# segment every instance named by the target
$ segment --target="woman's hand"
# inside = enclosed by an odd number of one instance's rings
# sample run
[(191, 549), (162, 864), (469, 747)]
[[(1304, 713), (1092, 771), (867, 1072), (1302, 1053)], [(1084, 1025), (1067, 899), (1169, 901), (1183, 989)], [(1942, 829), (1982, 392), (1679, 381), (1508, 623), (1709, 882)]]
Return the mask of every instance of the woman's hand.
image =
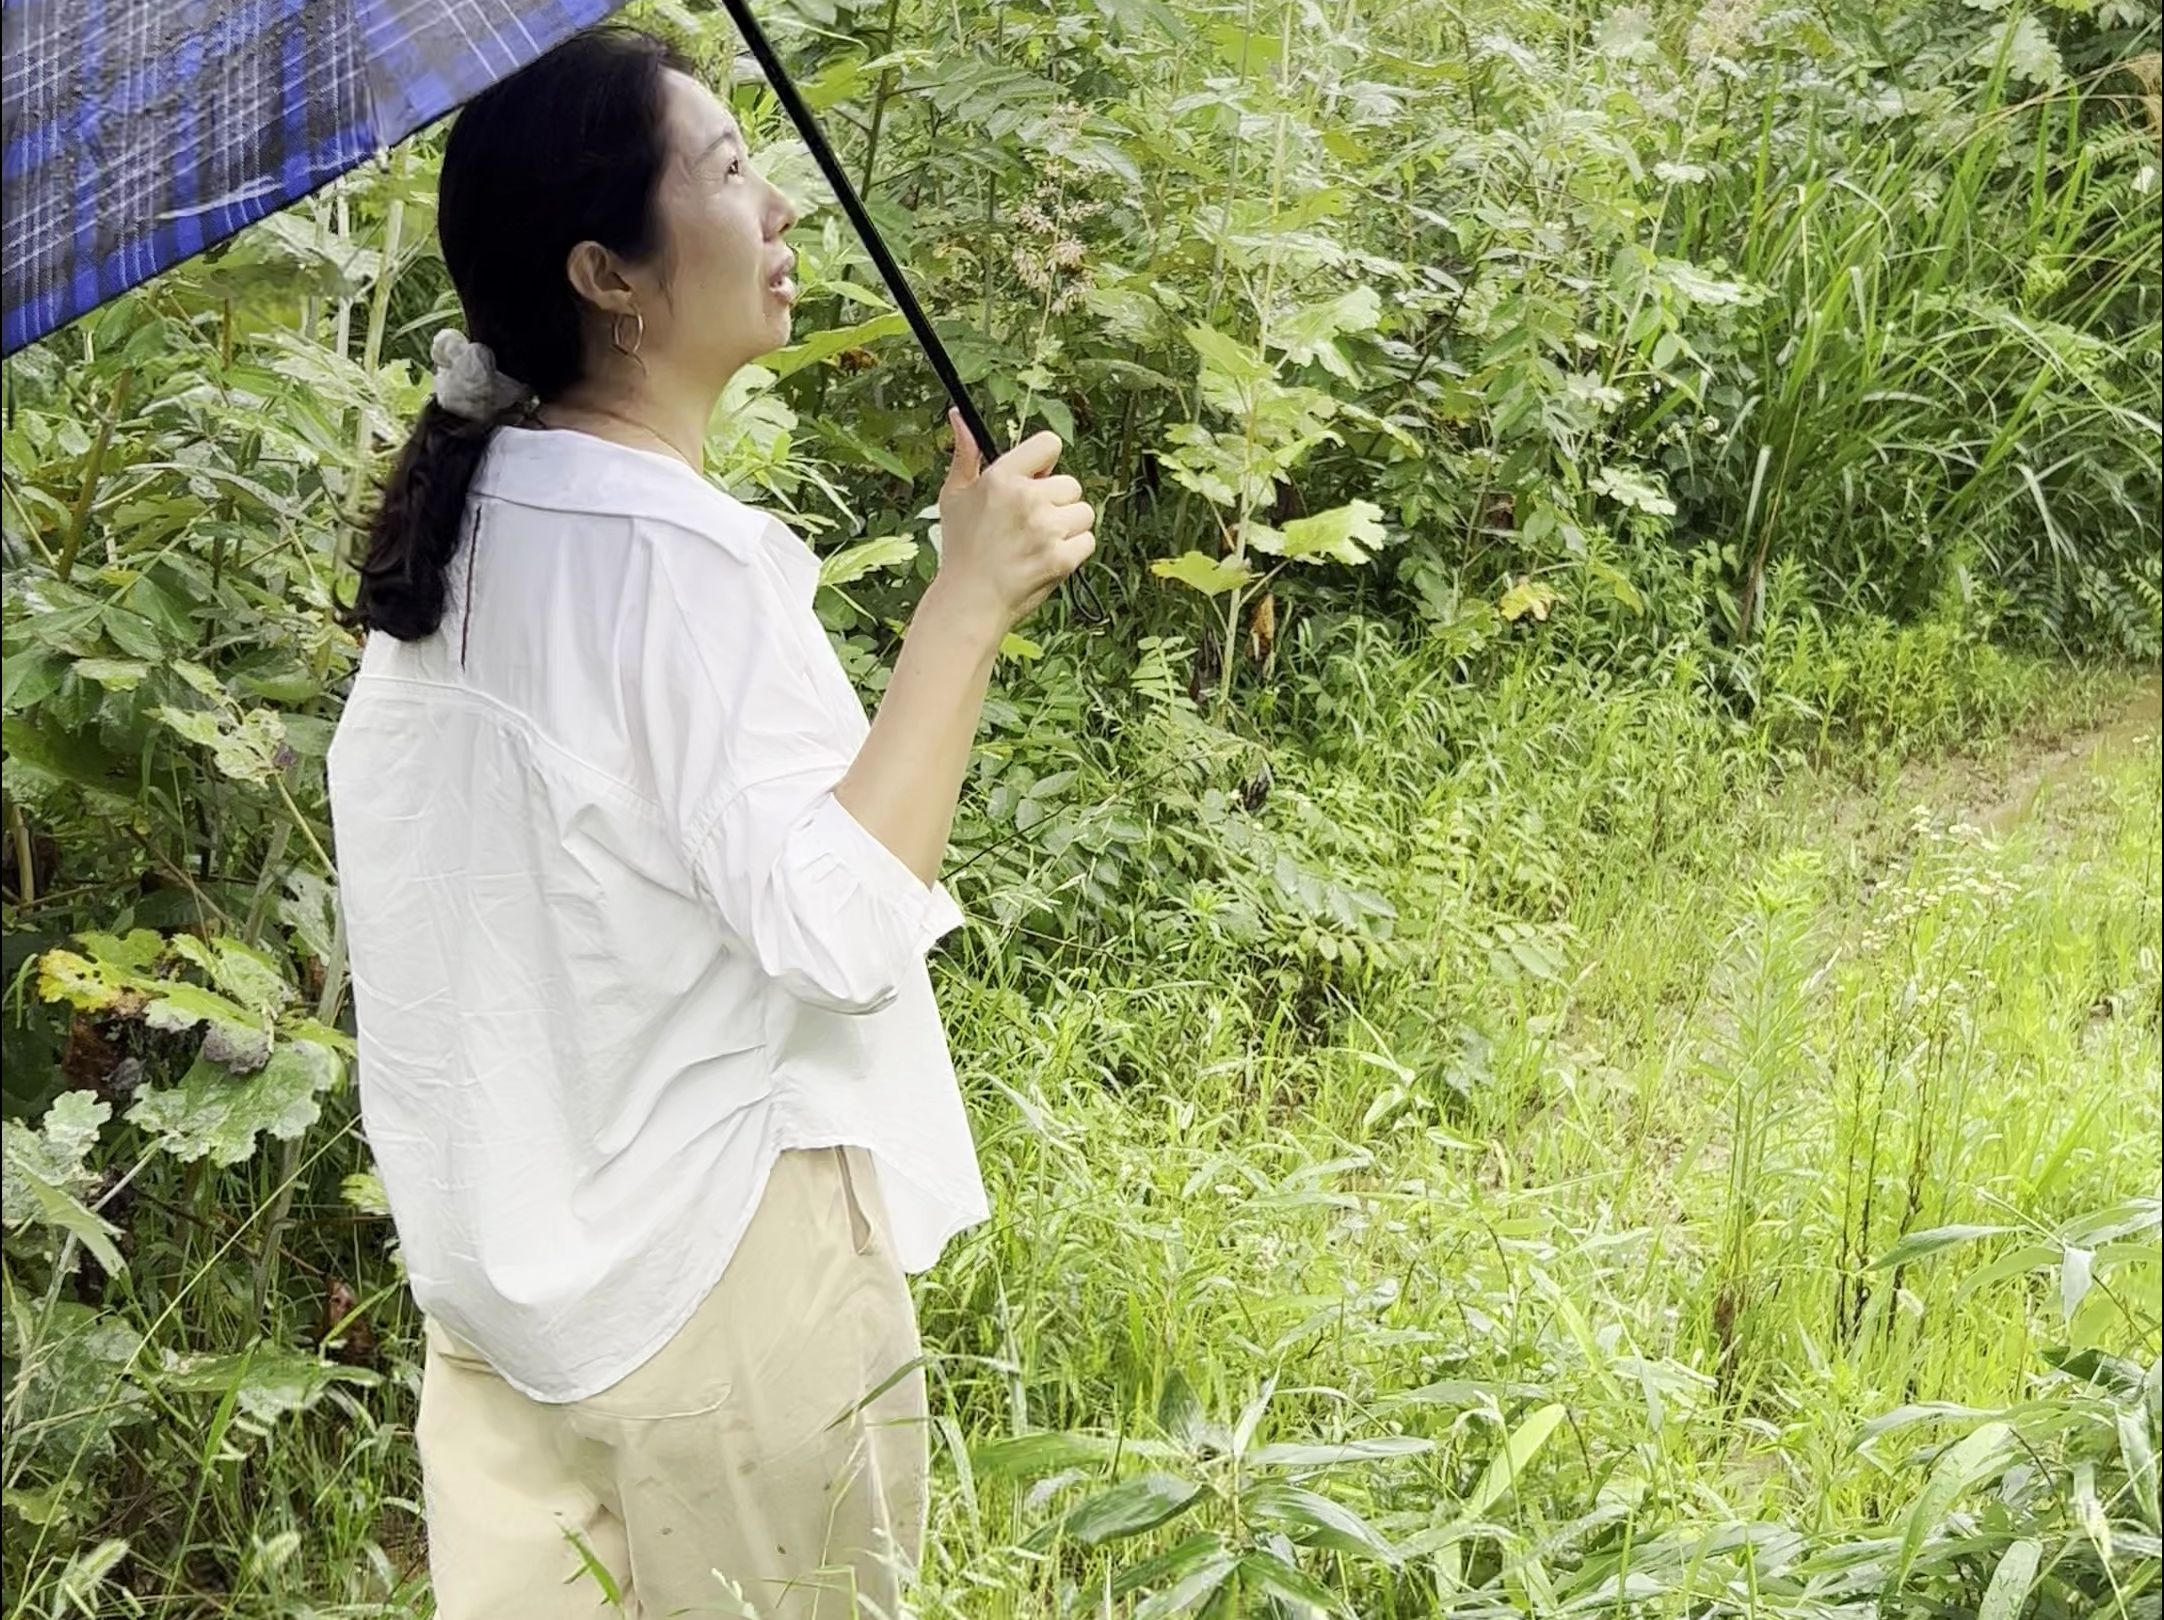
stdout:
[(918, 607), (868, 737), (834, 795), (845, 809), (928, 885), (938, 874), (992, 671), (1003, 636), (1092, 554), (1094, 513), (1075, 478), (1053, 474), (1062, 443), (1049, 431), (1033, 437), (986, 468), (958, 412), (950, 412), (956, 451), (939, 500), (942, 534), (940, 571)]
[(1074, 477), (1052, 473), (1064, 445), (1048, 430), (1025, 441), (987, 467), (958, 412), (949, 411), (955, 442), (953, 460), (939, 499), (943, 550), (935, 590), (967, 616), (979, 616), (1001, 636), (1040, 605), (1094, 551), (1094, 512)]

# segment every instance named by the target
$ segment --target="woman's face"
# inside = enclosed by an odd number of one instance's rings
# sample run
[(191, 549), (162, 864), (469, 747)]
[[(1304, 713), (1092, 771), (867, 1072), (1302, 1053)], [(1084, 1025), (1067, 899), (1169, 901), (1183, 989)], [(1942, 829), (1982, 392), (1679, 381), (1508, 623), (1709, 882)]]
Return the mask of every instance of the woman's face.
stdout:
[(665, 123), (667, 156), (656, 196), (663, 247), (651, 263), (626, 269), (645, 323), (642, 358), (663, 358), (686, 379), (719, 388), (740, 366), (789, 342), (795, 296), (794, 256), (781, 239), (798, 217), (788, 198), (753, 169), (742, 132), (726, 106), (695, 79), (672, 71), (665, 76)]

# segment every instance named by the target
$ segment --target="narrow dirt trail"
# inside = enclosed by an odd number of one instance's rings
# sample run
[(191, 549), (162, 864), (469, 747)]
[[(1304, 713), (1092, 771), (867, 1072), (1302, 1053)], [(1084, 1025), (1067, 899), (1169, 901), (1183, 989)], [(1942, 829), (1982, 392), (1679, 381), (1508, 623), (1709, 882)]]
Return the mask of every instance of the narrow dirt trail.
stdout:
[(2023, 758), (1997, 788), (1997, 796), (1978, 806), (1967, 819), (1986, 832), (2000, 837), (2028, 818), (2047, 789), (2094, 769), (2164, 733), (2164, 672), (2151, 672), (2117, 718)]

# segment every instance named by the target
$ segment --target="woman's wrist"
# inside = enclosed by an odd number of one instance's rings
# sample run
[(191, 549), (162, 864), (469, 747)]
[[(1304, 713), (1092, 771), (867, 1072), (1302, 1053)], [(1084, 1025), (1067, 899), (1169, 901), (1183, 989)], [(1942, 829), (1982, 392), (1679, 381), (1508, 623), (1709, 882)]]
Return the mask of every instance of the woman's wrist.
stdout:
[(912, 629), (926, 628), (942, 639), (952, 639), (971, 650), (995, 655), (1010, 627), (1009, 616), (990, 592), (943, 570), (936, 576), (923, 595), (913, 619)]

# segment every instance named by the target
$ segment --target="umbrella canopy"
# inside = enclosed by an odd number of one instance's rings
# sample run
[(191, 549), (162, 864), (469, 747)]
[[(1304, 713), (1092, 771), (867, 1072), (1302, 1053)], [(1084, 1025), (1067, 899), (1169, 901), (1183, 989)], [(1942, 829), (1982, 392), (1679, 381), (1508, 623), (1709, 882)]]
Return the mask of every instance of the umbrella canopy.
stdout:
[(331, 181), (615, 9), (623, 0), (5, 0), (0, 6), (0, 177), (5, 189), (4, 267), (0, 274), (0, 353), (11, 352)]

